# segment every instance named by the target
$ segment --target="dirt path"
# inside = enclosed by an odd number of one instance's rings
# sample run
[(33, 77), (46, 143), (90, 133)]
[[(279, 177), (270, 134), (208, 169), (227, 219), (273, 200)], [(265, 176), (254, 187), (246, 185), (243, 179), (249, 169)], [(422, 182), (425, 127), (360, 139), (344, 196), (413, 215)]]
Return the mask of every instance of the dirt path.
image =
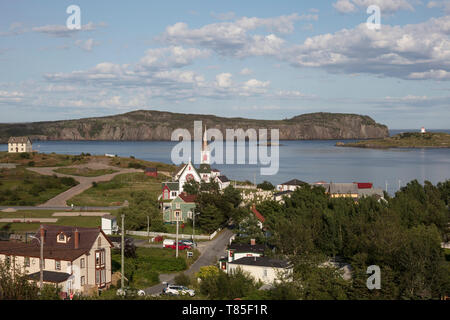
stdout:
[(88, 177), (74, 176), (55, 172), (52, 170), (58, 169), (63, 167), (44, 167), (26, 168), (29, 170), (44, 175), (55, 175), (59, 177), (71, 177), (78, 181), (78, 185), (60, 194), (44, 203), (39, 205), (39, 207), (68, 207), (66, 201), (92, 187), (92, 182), (104, 182), (109, 181), (119, 174), (141, 172), (144, 170), (136, 169), (123, 169), (96, 162), (89, 162), (91, 163), (70, 167), (87, 168), (96, 170), (101, 169), (109, 169), (120, 170), (114, 173), (96, 177)]

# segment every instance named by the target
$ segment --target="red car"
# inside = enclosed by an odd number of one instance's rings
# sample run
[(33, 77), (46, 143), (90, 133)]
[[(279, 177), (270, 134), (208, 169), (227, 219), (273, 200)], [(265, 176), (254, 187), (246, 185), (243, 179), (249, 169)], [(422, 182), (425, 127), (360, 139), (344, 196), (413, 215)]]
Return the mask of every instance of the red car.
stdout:
[[(180, 250), (191, 249), (191, 246), (187, 245), (183, 243), (179, 242), (178, 245), (178, 249)], [(174, 243), (173, 245), (165, 246), (168, 248), (176, 249), (176, 247)]]

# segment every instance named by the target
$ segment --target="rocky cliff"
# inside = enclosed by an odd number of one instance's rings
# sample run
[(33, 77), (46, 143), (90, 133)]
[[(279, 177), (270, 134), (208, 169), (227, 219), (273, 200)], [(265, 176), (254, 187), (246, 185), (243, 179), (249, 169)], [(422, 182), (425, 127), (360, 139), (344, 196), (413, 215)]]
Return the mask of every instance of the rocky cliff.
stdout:
[(249, 128), (258, 129), (263, 128), (280, 130), (280, 140), (350, 139), (365, 139), (384, 138), (389, 136), (388, 129), (385, 125), (378, 124), (371, 117), (353, 114), (316, 113), (300, 115), (290, 119), (280, 120), (259, 120), (239, 118), (225, 118), (208, 115), (184, 114), (165, 112), (140, 110), (119, 115), (95, 118), (46, 122), (0, 124), (0, 142), (6, 143), (10, 136), (29, 136), (34, 140), (119, 140), (123, 141), (144, 140), (170, 140), (173, 129), (184, 128), (193, 133), (194, 121), (201, 121), (209, 128), (217, 128), (225, 135), (225, 129), (236, 129), (241, 128), (245, 130)]

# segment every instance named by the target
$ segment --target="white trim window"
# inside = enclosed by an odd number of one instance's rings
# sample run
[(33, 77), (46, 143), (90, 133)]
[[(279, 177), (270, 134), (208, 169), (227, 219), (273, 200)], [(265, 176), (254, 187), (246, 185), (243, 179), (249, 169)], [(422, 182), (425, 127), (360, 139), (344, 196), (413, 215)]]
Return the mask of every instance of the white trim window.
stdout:
[(55, 260), (55, 270), (61, 270), (61, 261)]

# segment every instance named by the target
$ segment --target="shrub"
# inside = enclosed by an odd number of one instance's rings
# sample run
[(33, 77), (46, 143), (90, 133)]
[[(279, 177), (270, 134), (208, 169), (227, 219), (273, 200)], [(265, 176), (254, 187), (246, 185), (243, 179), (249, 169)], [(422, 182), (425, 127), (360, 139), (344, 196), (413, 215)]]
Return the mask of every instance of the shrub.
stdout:
[(21, 153), (20, 156), (20, 158), (25, 159), (30, 159), (31, 157), (29, 153), (25, 152), (26, 153)]
[(190, 285), (191, 281), (189, 277), (189, 276), (184, 273), (180, 273), (174, 278), (175, 284), (183, 286), (187, 286), (186, 287)]
[(30, 167), (34, 167), (35, 166), (35, 162), (34, 161), (30, 161), (29, 163), (28, 161), (28, 166)]

